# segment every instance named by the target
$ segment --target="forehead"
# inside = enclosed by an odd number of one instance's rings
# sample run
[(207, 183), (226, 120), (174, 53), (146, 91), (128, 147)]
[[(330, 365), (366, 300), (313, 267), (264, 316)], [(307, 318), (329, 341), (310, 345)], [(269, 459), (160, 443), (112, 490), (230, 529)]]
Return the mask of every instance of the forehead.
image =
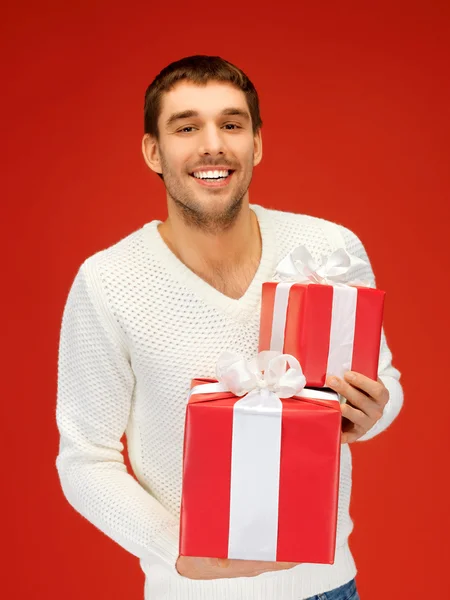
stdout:
[(222, 82), (210, 81), (204, 85), (199, 85), (189, 81), (180, 81), (169, 91), (164, 93), (162, 97), (160, 119), (163, 121), (172, 114), (178, 112), (188, 110), (195, 110), (205, 117), (213, 117), (227, 107), (232, 106), (246, 110), (248, 113), (248, 108), (244, 92), (228, 82)]

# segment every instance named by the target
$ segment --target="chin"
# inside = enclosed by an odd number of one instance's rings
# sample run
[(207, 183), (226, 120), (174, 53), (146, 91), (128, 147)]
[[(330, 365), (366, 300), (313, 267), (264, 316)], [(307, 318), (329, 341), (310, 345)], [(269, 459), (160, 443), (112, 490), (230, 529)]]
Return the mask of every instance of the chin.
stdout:
[(241, 210), (243, 203), (243, 198), (237, 200), (228, 198), (223, 198), (205, 202), (195, 202), (194, 206), (190, 207), (189, 215), (191, 223), (211, 231), (222, 230), (231, 226), (235, 221)]

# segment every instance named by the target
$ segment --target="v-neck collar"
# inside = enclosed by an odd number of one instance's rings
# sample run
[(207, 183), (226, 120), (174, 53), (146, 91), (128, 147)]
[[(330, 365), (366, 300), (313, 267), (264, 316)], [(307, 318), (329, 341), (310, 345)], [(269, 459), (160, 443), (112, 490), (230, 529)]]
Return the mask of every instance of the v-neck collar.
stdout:
[(196, 294), (200, 296), (209, 304), (239, 319), (248, 318), (248, 313), (255, 310), (261, 298), (262, 283), (271, 279), (274, 273), (275, 249), (275, 237), (273, 224), (267, 209), (261, 206), (251, 204), (250, 208), (254, 211), (259, 224), (262, 242), (262, 253), (258, 268), (249, 286), (243, 296), (237, 300), (225, 295), (203, 279), (186, 266), (171, 250), (167, 245), (158, 230), (158, 225), (163, 221), (155, 220), (143, 225), (143, 236), (149, 248), (158, 259), (180, 283), (188, 287)]

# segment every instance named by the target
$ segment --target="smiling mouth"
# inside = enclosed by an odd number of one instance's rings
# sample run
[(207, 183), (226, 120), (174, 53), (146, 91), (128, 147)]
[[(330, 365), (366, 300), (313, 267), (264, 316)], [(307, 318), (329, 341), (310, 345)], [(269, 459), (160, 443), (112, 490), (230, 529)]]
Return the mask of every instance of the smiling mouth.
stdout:
[(215, 182), (222, 181), (223, 181), (230, 177), (234, 172), (234, 170), (229, 169), (226, 176), (206, 176), (199, 177), (201, 176), (197, 176), (193, 173), (189, 174), (195, 179), (208, 182), (211, 181)]
[(222, 187), (226, 187), (229, 183), (234, 172), (234, 170), (227, 170), (227, 175), (225, 176), (222, 175), (210, 177), (209, 176), (203, 177), (196, 176), (192, 173), (189, 174), (192, 178), (196, 180), (197, 183), (203, 187), (213, 188)]

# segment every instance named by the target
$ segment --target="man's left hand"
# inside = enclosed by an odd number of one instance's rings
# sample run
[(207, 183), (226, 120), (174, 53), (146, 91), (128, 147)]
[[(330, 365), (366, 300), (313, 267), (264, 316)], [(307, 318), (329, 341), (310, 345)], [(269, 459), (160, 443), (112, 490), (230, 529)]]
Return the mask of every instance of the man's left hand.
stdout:
[(344, 374), (344, 379), (328, 376), (325, 384), (344, 397), (348, 403), (341, 403), (342, 423), (342, 432), (341, 443), (351, 443), (364, 435), (381, 418), (385, 406), (389, 399), (389, 392), (380, 379), (375, 381), (359, 373), (349, 371)]

